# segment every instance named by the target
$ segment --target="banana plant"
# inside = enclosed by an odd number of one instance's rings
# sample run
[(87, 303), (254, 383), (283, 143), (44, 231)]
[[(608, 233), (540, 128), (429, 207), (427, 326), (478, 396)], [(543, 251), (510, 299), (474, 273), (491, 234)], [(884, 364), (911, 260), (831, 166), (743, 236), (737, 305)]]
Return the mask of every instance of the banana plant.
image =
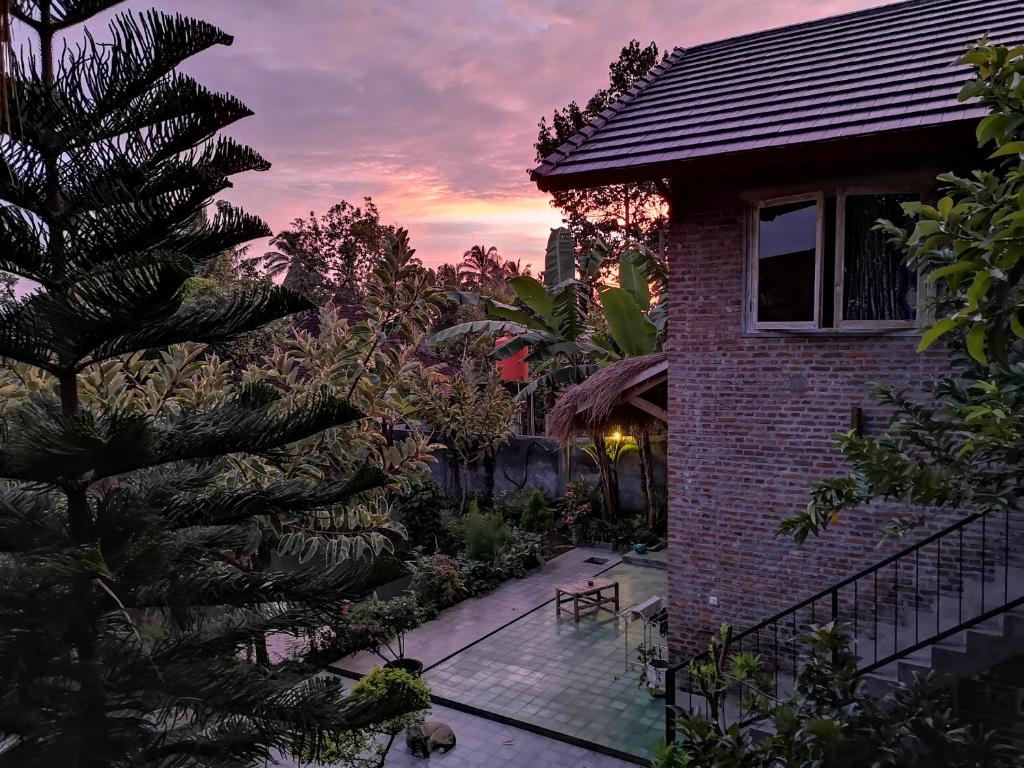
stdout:
[[(603, 288), (600, 293), (600, 301), (609, 336), (595, 335), (594, 342), (615, 359), (648, 355), (657, 352), (664, 336), (667, 313), (664, 298), (664, 274), (656, 271), (663, 269), (652, 255), (638, 249), (625, 251), (620, 257), (619, 286)], [(659, 294), (660, 301), (652, 307), (653, 293)]]
[[(554, 229), (548, 240), (544, 284), (530, 276), (515, 277), (509, 280), (518, 302), (511, 306), (477, 294), (454, 292), (448, 296), (457, 303), (482, 305), (489, 319), (458, 324), (435, 334), (429, 341), (434, 344), (469, 335), (508, 338), (495, 349), (494, 356), (500, 361), (528, 349), (525, 360), (540, 374), (516, 396), (522, 400), (544, 387), (553, 389), (583, 381), (600, 367), (616, 358), (607, 347), (594, 343), (587, 318), (593, 301), (588, 284), (576, 278), (576, 258), (567, 229)], [(607, 247), (601, 244), (586, 256), (583, 276), (598, 273)]]
[[(515, 305), (504, 304), (489, 297), (462, 291), (449, 292), (449, 298), (458, 303), (482, 306), (488, 319), (457, 324), (432, 336), (431, 345), (466, 336), (508, 337), (493, 352), (497, 359), (506, 359), (527, 349), (526, 360), (539, 375), (517, 395), (522, 399), (545, 387), (553, 389), (583, 381), (601, 367), (625, 357), (643, 356), (657, 351), (665, 333), (667, 271), (654, 254), (639, 245), (619, 255), (619, 287), (602, 287), (599, 283), (600, 271), (611, 251), (601, 240), (587, 253), (578, 257), (573, 248), (571, 237), (566, 229), (553, 229), (546, 248), (544, 283), (525, 275), (508, 280), (518, 299)], [(600, 306), (609, 335), (595, 332), (587, 319), (595, 302)]]

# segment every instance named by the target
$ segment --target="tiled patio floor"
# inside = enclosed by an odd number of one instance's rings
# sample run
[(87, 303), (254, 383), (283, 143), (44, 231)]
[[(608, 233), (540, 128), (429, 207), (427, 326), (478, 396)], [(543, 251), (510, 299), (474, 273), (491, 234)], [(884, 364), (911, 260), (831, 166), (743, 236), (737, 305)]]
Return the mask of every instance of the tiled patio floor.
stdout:
[[(456, 734), (457, 747), (446, 754), (434, 753), (428, 761), (416, 757), (408, 751), (403, 735), (398, 738), (389, 753), (385, 765), (389, 768), (418, 768), (428, 766), (440, 766), (444, 768), (631, 768), (631, 764), (615, 758), (551, 739), (514, 727), (435, 705), (428, 718), (448, 723)], [(276, 768), (329, 768), (318, 764), (300, 764), (291, 758), (279, 757), (270, 764)]]
[[(661, 737), (664, 718), (663, 701), (652, 698), (638, 683), (639, 672), (625, 670), (623, 625), (607, 611), (584, 617), (577, 626), (569, 617), (555, 618), (553, 603), (527, 615), (507, 627), (427, 671), (425, 677), (436, 696), (645, 758), (651, 757), (653, 744)], [(621, 564), (602, 575), (620, 582), (621, 608), (656, 594), (665, 595), (665, 571)], [(640, 639), (639, 625), (629, 634), (632, 644)]]
[[(428, 669), (488, 634), (525, 615), (553, 598), (556, 586), (596, 575), (619, 561), (618, 555), (604, 550), (579, 547), (554, 558), (522, 579), (513, 579), (482, 597), (465, 600), (443, 611), (438, 617), (406, 634), (407, 654), (421, 661)], [(341, 659), (333, 664), (333, 668), (362, 675), (381, 664), (380, 658), (370, 653), (361, 653)]]

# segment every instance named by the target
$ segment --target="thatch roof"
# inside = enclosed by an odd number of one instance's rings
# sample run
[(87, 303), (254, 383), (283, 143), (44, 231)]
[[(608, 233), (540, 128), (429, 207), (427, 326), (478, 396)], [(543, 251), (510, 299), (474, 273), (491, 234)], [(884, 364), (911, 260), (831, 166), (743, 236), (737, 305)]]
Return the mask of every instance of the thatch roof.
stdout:
[(593, 434), (616, 429), (628, 430), (632, 428), (663, 429), (667, 421), (667, 378), (668, 368), (666, 352), (647, 356), (623, 359), (600, 371), (562, 394), (548, 416), (548, 434), (566, 443), (578, 434)]

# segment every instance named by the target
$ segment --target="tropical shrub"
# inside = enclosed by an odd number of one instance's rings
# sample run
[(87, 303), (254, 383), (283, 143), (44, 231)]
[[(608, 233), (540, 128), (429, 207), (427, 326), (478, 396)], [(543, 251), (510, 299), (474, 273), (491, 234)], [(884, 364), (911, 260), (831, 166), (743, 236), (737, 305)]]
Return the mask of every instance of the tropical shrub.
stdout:
[(545, 560), (546, 538), (543, 534), (512, 528), (495, 562), (495, 568), (505, 579), (513, 577), (522, 578), (530, 570), (543, 564)]
[(439, 554), (420, 556), (410, 563), (413, 575), (410, 589), (419, 597), (421, 604), (439, 610), (456, 603), (468, 593), (460, 567), (461, 563), (455, 557)]
[(360, 651), (367, 651), (387, 662), (404, 658), (404, 634), (418, 626), (428, 615), (415, 595), (407, 593), (389, 600), (379, 600), (373, 599), (353, 604), (347, 613), (333, 617), (328, 626), (320, 632), (312, 658), (329, 661)]
[(570, 529), (579, 526), (600, 511), (600, 495), (597, 490), (588, 485), (582, 477), (568, 483), (561, 505), (561, 524)]
[(401, 732), (423, 720), (423, 713), (431, 707), (429, 687), (423, 679), (402, 670), (377, 668), (357, 682), (349, 694), (357, 698), (387, 695), (404, 714), (363, 729), (333, 733), (328, 735), (318, 750), (311, 745), (304, 745), (293, 753), (293, 757), (301, 764), (342, 765), (348, 768), (382, 768), (395, 739)]
[(411, 478), (409, 488), (395, 495), (392, 500), (392, 516), (405, 527), (409, 539), (414, 546), (422, 547), (431, 552), (445, 548), (449, 543), (450, 537), (444, 524), (445, 517), (455, 512), (455, 506), (429, 472), (422, 472)]
[[(881, 699), (865, 694), (855, 658), (840, 627), (815, 625), (800, 640), (806, 657), (794, 693), (778, 702), (766, 692), (772, 689), (759, 679), (758, 656), (727, 652), (728, 627), (713, 638), (709, 662), (690, 666), (711, 706), (711, 717), (690, 713), (678, 719), (676, 744), (658, 748), (654, 765), (660, 768), (775, 768), (779, 766), (819, 766), (831, 768), (861, 768), (865, 766), (912, 768), (1007, 768), (1021, 764), (1022, 754), (997, 742), (991, 732), (974, 732), (954, 717), (947, 703), (935, 691), (935, 681), (925, 677)], [(739, 688), (747, 691), (738, 723), (726, 717), (725, 697)], [(757, 738), (749, 727), (756, 724)]]
[(510, 536), (510, 530), (500, 512), (492, 512), (486, 515), (481, 513), (478, 502), (474, 500), (470, 504), (469, 512), (456, 523), (455, 529), (465, 545), (467, 558), (492, 563)]
[(519, 520), (519, 527), (525, 531), (543, 533), (552, 531), (555, 527), (555, 518), (553, 510), (547, 505), (547, 500), (541, 491), (534, 489), (526, 498)]

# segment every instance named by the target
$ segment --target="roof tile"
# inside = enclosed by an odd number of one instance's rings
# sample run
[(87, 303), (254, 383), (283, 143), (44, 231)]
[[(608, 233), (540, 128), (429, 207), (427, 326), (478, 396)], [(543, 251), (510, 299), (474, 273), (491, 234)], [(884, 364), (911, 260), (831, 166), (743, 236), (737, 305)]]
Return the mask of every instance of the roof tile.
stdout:
[(979, 106), (958, 104), (957, 94), (969, 71), (956, 63), (965, 48), (986, 33), (993, 41), (1011, 46), (1024, 43), (1024, 3), (1019, 0), (911, 0), (901, 3), (683, 49), (679, 47), (534, 171), (534, 179), (555, 176), (564, 178), (596, 171), (628, 168), (790, 144), (828, 140), (977, 118), (985, 112)]

